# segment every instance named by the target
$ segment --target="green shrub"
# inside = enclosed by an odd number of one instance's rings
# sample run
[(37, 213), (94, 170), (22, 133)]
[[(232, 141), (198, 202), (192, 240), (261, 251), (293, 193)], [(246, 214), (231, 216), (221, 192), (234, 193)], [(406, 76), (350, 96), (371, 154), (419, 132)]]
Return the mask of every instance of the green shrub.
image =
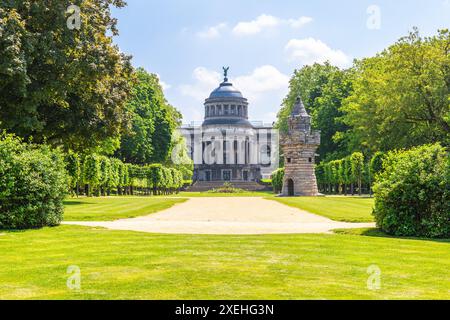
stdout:
[(284, 180), (285, 170), (284, 168), (281, 168), (277, 170), (272, 174), (272, 183), (274, 191), (274, 193), (280, 193), (282, 192), (283, 184)]
[(450, 163), (448, 151), (439, 145), (417, 147), (409, 151), (390, 152), (384, 159), (383, 164), (384, 170), (378, 174), (374, 189), (376, 198), (374, 214), (378, 225), (383, 231), (396, 236), (410, 236), (440, 238), (450, 238)]
[(66, 195), (68, 183), (63, 157), (59, 152), (53, 151), (44, 145), (40, 147), (23, 144), (19, 139), (9, 135), (0, 135), (0, 229), (18, 229), (35, 228), (58, 225), (62, 221), (64, 208), (63, 201)]
[(230, 183), (228, 182), (226, 182), (222, 187), (208, 191), (207, 193), (218, 194), (236, 194), (245, 193), (246, 191), (242, 189), (236, 188)]

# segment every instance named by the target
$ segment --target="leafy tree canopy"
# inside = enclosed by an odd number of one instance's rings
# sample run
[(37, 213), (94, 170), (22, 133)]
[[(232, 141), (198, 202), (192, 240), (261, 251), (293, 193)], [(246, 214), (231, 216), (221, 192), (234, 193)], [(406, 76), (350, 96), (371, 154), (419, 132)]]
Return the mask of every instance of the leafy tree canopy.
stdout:
[[(123, 7), (126, 2), (119, 0), (75, 0), (70, 2), (61, 0), (23, 0), (19, 1), (5, 0), (0, 3), (0, 95), (0, 126), (7, 130), (27, 139), (32, 137), (35, 142), (45, 142), (55, 145), (62, 145), (67, 149), (82, 151), (97, 146), (106, 140), (116, 138), (127, 125), (127, 116), (125, 105), (128, 95), (132, 70), (129, 57), (121, 53), (113, 43), (112, 36), (117, 35), (116, 20), (110, 15), (110, 6)], [(69, 4), (77, 5), (80, 9), (81, 29), (70, 30), (67, 26), (67, 21), (73, 13), (67, 11)]]
[(427, 38), (421, 38), (416, 29), (408, 36), (401, 39), (395, 44), (375, 57), (361, 60), (355, 64), (353, 76), (353, 91), (343, 104), (342, 110), (344, 114), (343, 120), (351, 129), (346, 135), (350, 143), (350, 149), (357, 150), (363, 150), (370, 154), (376, 151), (385, 151), (398, 148), (406, 148), (428, 143), (441, 142), (448, 145), (450, 134), (450, 32), (446, 30), (439, 31), (438, 35)]
[(165, 162), (169, 157), (173, 146), (172, 135), (180, 123), (181, 115), (177, 110), (166, 101), (158, 78), (155, 74), (151, 74), (141, 68), (136, 71), (137, 80), (133, 85), (131, 98), (127, 105), (128, 112), (131, 116), (132, 131), (122, 136), (121, 146), (116, 155), (129, 163), (139, 164), (160, 163)]
[(318, 151), (322, 159), (327, 161), (333, 159), (339, 159), (346, 155), (347, 150), (344, 140), (337, 133), (345, 131), (349, 128), (338, 119), (343, 115), (340, 110), (343, 99), (347, 97), (351, 90), (351, 83), (349, 80), (348, 72), (326, 63), (324, 64), (315, 64), (311, 66), (306, 66), (299, 70), (296, 70), (290, 82), (290, 90), (288, 95), (283, 102), (283, 106), (278, 115), (277, 127), (283, 131), (287, 130), (288, 122), (288, 118), (292, 111), (298, 96), (300, 96), (312, 118), (313, 126), (322, 132), (322, 143)]

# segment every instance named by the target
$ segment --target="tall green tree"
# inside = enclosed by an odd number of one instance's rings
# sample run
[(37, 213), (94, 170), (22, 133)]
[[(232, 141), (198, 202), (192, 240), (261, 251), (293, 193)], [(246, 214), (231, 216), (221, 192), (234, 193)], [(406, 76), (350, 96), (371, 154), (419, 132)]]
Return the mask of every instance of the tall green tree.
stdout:
[(353, 92), (344, 102), (342, 109), (344, 114), (343, 121), (351, 128), (346, 134), (349, 141), (351, 150), (362, 150), (367, 154), (372, 154), (377, 151), (385, 151), (398, 148), (406, 148), (427, 143), (442, 142), (448, 145), (450, 141), (450, 33), (447, 29), (440, 31), (435, 37), (422, 38), (416, 30), (375, 57), (361, 60), (356, 63), (353, 75)]
[(343, 115), (341, 108), (343, 100), (348, 97), (352, 89), (351, 82), (349, 78), (349, 72), (340, 69), (327, 63), (323, 64), (315, 64), (311, 66), (306, 66), (299, 70), (296, 70), (290, 82), (290, 89), (288, 95), (283, 102), (283, 106), (278, 115), (277, 127), (282, 131), (286, 131), (288, 126), (288, 118), (292, 111), (298, 96), (300, 96), (312, 118), (312, 123), (315, 128), (321, 131), (322, 135), (322, 142), (317, 153), (321, 154), (319, 159), (327, 161), (344, 157), (347, 151), (346, 141), (341, 132), (345, 132), (348, 128), (340, 119)]
[(173, 146), (172, 139), (172, 135), (180, 123), (181, 115), (177, 110), (166, 101), (163, 91), (158, 78), (155, 74), (151, 74), (141, 68), (136, 71), (137, 80), (133, 86), (131, 98), (127, 106), (131, 119), (132, 128), (131, 132), (124, 135), (121, 141), (121, 146), (117, 153), (118, 156), (127, 162), (137, 164), (161, 163), (167, 161)]
[[(351, 170), (352, 182), (356, 182), (358, 186), (359, 191), (359, 195), (362, 195), (362, 186), (364, 171), (364, 155), (360, 152), (356, 152), (351, 155), (350, 159), (351, 163)], [(354, 188), (352, 183), (352, 195), (354, 192)]]
[[(63, 0), (20, 0), (5, 0), (0, 3), (0, 126), (8, 131), (25, 138), (32, 138), (36, 142), (45, 142), (55, 145), (62, 145), (67, 149), (82, 151), (95, 147), (103, 141), (117, 137), (127, 124), (127, 116), (125, 105), (128, 96), (132, 71), (129, 57), (121, 53), (118, 47), (113, 44), (113, 36), (117, 35), (116, 20), (111, 17), (110, 6), (121, 8), (126, 4), (121, 0), (74, 0), (70, 2)], [(80, 29), (68, 28), (68, 21), (74, 13), (67, 10), (70, 4), (80, 7)]]

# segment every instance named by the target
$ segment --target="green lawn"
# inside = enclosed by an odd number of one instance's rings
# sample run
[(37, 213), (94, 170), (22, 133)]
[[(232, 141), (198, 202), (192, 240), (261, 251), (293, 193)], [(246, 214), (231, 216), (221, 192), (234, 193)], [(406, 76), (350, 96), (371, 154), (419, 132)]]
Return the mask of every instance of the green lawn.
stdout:
[[(115, 231), (69, 226), (21, 232), (0, 232), (0, 299), (348, 299), (450, 299), (450, 242), (413, 240), (342, 234), (330, 235), (229, 236), (154, 235), (143, 233)], [(74, 265), (81, 269), (81, 291), (72, 291), (67, 288), (67, 268)], [(367, 290), (368, 267), (375, 264), (381, 269), (381, 291)]]
[(87, 198), (69, 199), (65, 201), (65, 209), (64, 221), (112, 221), (117, 219), (130, 218), (151, 214), (171, 207), (176, 204), (186, 201), (186, 199), (178, 199), (158, 197), (111, 197), (107, 198)]
[(347, 222), (373, 222), (374, 218), (372, 214), (375, 199), (354, 197), (310, 197), (288, 198), (273, 198), (272, 196), (271, 200), (275, 200), (286, 205), (297, 208), (338, 221)]

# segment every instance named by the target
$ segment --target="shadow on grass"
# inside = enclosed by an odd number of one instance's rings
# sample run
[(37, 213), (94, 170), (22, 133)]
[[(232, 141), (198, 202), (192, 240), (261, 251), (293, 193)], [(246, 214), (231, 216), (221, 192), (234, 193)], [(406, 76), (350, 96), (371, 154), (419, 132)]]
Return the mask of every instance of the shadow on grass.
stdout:
[(390, 235), (386, 233), (380, 229), (376, 228), (371, 228), (367, 229), (338, 229), (333, 232), (337, 234), (348, 235), (354, 235), (370, 237), (385, 238), (396, 239), (407, 240), (426, 241), (442, 243), (450, 243), (450, 239), (436, 239), (432, 238), (414, 237), (405, 237)]
[(0, 235), (5, 234), (3, 235), (10, 234), (16, 234), (25, 233), (29, 231), (37, 231), (45, 229), (55, 229), (61, 226), (62, 225), (57, 225), (53, 226), (47, 226), (30, 228), (16, 229), (1, 229), (0, 227)]
[(92, 203), (84, 201), (67, 200), (66, 200), (63, 202), (64, 206), (73, 206), (84, 205), (95, 204), (93, 203)]

